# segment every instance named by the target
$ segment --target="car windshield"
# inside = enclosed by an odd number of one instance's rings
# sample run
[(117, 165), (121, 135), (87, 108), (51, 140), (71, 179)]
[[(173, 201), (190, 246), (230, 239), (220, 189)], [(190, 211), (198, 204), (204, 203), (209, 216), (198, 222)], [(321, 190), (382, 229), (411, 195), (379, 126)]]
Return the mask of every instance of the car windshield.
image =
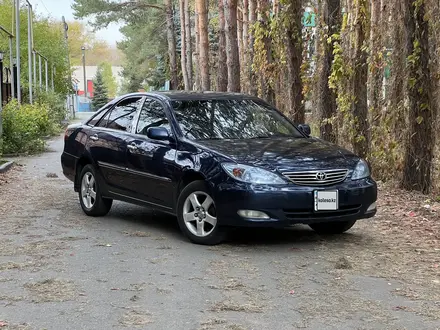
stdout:
[(292, 124), (275, 110), (261, 102), (248, 99), (242, 100), (196, 100), (174, 101), (172, 103), (178, 123), (185, 137), (196, 140), (221, 139), (251, 139), (277, 137), (289, 137), (300, 138), (305, 137)]

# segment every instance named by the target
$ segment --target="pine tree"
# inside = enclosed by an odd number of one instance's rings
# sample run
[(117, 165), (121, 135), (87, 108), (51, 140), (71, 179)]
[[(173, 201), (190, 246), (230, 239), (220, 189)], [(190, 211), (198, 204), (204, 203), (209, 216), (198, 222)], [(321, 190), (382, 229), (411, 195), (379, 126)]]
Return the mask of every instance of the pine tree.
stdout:
[(98, 68), (98, 70), (95, 77), (93, 82), (94, 86), (94, 96), (92, 100), (92, 109), (95, 111), (99, 109), (107, 103), (108, 103), (108, 94), (107, 89), (104, 83), (103, 78), (102, 70)]

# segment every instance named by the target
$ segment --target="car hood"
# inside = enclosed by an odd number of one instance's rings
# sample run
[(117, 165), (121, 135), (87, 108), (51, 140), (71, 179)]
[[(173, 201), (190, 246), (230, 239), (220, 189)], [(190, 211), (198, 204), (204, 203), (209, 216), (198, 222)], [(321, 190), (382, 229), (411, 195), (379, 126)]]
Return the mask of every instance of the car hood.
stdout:
[(236, 162), (254, 165), (266, 168), (272, 170), (286, 171), (287, 170), (340, 169), (353, 169), (358, 162), (359, 158), (349, 151), (317, 138), (264, 138), (262, 139), (226, 140), (210, 140), (198, 141), (199, 144)]

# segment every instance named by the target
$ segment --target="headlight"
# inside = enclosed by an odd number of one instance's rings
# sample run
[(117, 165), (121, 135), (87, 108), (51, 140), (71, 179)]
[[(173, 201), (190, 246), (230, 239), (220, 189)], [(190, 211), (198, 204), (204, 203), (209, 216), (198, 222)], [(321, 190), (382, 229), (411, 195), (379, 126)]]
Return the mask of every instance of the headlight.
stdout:
[(361, 159), (357, 164), (357, 165), (352, 175), (352, 180), (357, 180), (369, 177), (370, 176), (370, 172), (369, 167), (366, 161)]
[(223, 169), (233, 178), (239, 181), (256, 184), (287, 184), (281, 177), (276, 174), (266, 170), (256, 167), (246, 165), (230, 163), (222, 164)]

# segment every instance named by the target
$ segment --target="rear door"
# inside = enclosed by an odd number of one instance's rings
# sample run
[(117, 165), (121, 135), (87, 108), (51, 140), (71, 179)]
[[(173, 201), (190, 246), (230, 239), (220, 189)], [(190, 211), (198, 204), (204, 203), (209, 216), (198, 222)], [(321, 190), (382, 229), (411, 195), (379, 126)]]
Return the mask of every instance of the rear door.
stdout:
[(88, 140), (88, 147), (93, 160), (94, 160), (110, 192), (123, 193), (127, 190), (127, 173), (125, 169), (127, 146), (127, 138), (132, 129), (133, 121), (143, 98), (139, 96), (135, 97), (129, 97), (122, 100), (115, 105), (99, 122), (91, 131)]
[(138, 120), (134, 128), (134, 134), (130, 135), (127, 141), (128, 146), (127, 155), (127, 170), (130, 176), (130, 180), (129, 188), (133, 197), (144, 200), (152, 204), (161, 206), (167, 209), (173, 208), (174, 177), (175, 171), (176, 144), (174, 142), (153, 140), (147, 137), (147, 130), (151, 127), (165, 127), (171, 136), (173, 136), (173, 132), (163, 103), (151, 97), (147, 97), (140, 111)]

